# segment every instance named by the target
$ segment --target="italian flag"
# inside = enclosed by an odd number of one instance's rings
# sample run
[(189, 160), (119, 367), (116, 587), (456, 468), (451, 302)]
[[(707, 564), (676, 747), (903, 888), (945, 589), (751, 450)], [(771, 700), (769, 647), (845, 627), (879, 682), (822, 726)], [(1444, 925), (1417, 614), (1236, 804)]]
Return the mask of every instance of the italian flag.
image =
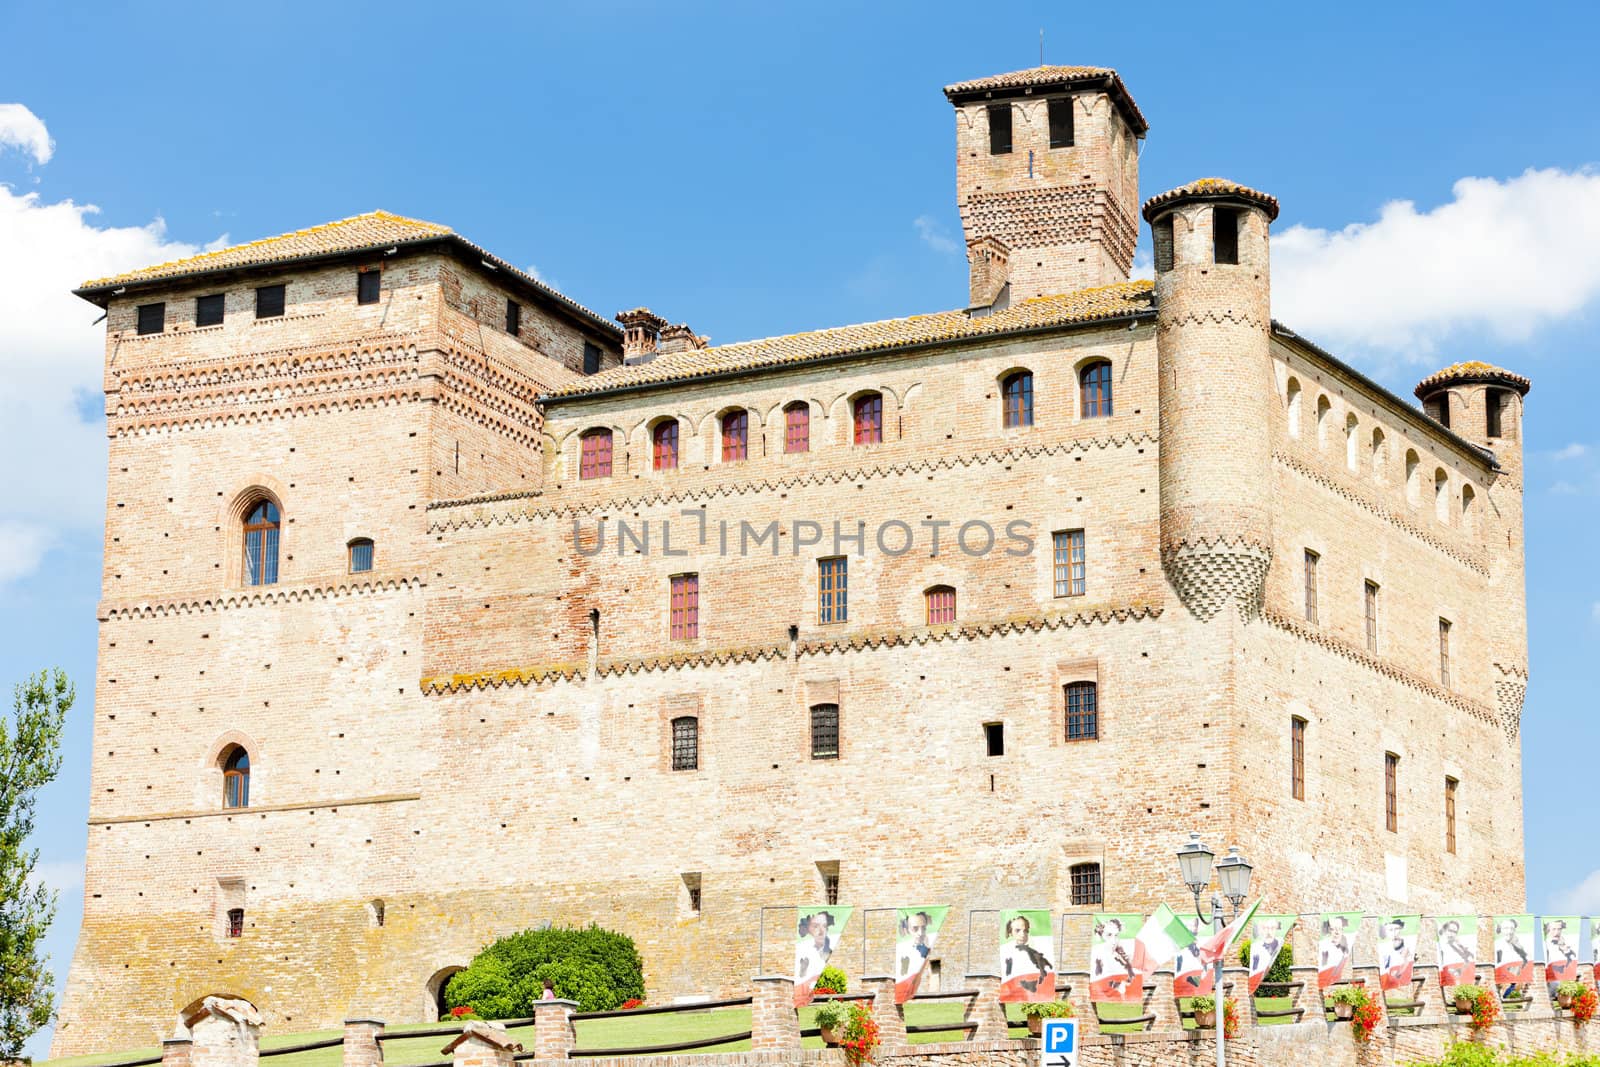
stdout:
[(1194, 943), (1194, 936), (1170, 908), (1163, 903), (1142, 925), (1136, 936), (1133, 955), (1133, 968), (1142, 980), (1160, 968), (1173, 963), (1180, 949)]
[(1259, 899), (1220, 932), (1196, 940), (1197, 951), (1203, 964), (1209, 966), (1215, 964), (1217, 960), (1222, 958), (1237, 940), (1242, 932), (1247, 929), (1261, 903)]

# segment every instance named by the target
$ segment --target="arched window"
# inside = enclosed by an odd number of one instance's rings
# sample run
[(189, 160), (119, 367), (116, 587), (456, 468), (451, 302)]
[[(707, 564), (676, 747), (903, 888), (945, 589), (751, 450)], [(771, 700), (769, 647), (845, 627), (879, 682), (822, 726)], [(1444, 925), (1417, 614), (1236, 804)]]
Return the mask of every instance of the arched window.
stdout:
[(1371, 438), (1371, 461), (1374, 480), (1381, 483), (1384, 479), (1386, 459), (1385, 436), (1380, 428), (1374, 428)]
[(803, 401), (789, 403), (784, 409), (785, 421), (785, 435), (784, 452), (789, 453), (805, 453), (809, 451), (809, 419), (810, 409), (809, 404)]
[(953, 623), (956, 618), (956, 592), (951, 586), (933, 586), (925, 592), (927, 625), (937, 625)]
[(1461, 504), (1463, 528), (1469, 533), (1473, 532), (1476, 514), (1475, 499), (1475, 493), (1471, 485), (1464, 485), (1462, 489), (1462, 499)]
[(1346, 420), (1346, 451), (1347, 466), (1351, 472), (1359, 472), (1358, 420), (1354, 413), (1349, 413)]
[(676, 419), (667, 419), (657, 424), (652, 431), (652, 464), (654, 471), (677, 470), (679, 463), (679, 425)]
[(1034, 424), (1033, 407), (1033, 375), (1027, 371), (1017, 371), (1004, 378), (1002, 382), (1003, 414), (1003, 427), (1007, 429), (1029, 427)]
[(253, 504), (247, 511), (243, 527), (244, 535), (243, 544), (245, 585), (252, 586), (275, 584), (278, 579), (278, 567), (280, 520), (278, 508), (271, 500), (263, 498)]
[(810, 709), (811, 747), (811, 758), (816, 759), (837, 759), (839, 755), (839, 708), (837, 704), (817, 704)]
[(1448, 524), (1450, 508), (1448, 477), (1446, 473), (1442, 468), (1437, 468), (1434, 476), (1436, 516), (1439, 522)]
[(858, 396), (852, 405), (854, 440), (855, 445), (873, 444), (880, 443), (883, 439), (883, 407), (881, 394), (873, 392)]
[(223, 757), (224, 808), (246, 808), (249, 804), (250, 763), (248, 754), (245, 749), (239, 746), (233, 746), (227, 750)]
[(1420, 505), (1420, 461), (1417, 452), (1413, 449), (1408, 449), (1405, 458), (1405, 490), (1408, 503), (1414, 506)]
[(672, 735), (671, 766), (674, 771), (698, 770), (698, 719), (692, 716), (684, 716), (673, 719), (671, 723)]
[(1097, 683), (1089, 681), (1072, 682), (1065, 686), (1066, 714), (1066, 740), (1071, 741), (1098, 739), (1098, 714)]
[(723, 463), (745, 460), (747, 456), (747, 433), (748, 425), (747, 412), (743, 410), (727, 412), (721, 419), (721, 458)]
[(1302, 387), (1296, 378), (1291, 377), (1288, 381), (1286, 394), (1287, 408), (1287, 424), (1289, 436), (1293, 438), (1299, 438), (1301, 434), (1301, 403)]
[(613, 435), (612, 430), (605, 428), (594, 428), (583, 432), (580, 438), (580, 480), (586, 480), (609, 477), (612, 473)]
[(1090, 363), (1082, 368), (1079, 375), (1080, 387), (1080, 416), (1084, 418), (1109, 416), (1113, 414), (1112, 397), (1112, 367), (1109, 361), (1102, 360)]
[(348, 544), (348, 568), (350, 573), (362, 573), (372, 571), (374, 564), (374, 542), (368, 538), (358, 538), (351, 540)]
[(1318, 399), (1316, 409), (1316, 437), (1319, 450), (1327, 447), (1331, 407), (1331, 403), (1326, 395), (1320, 395)]

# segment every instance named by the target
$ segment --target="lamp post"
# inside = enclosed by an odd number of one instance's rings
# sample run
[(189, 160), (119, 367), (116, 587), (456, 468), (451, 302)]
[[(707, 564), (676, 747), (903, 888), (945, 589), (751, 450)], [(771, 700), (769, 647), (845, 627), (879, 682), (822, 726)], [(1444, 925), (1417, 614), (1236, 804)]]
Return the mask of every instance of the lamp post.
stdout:
[[(1227, 856), (1216, 862), (1214, 854), (1201, 840), (1199, 833), (1191, 832), (1189, 841), (1180, 848), (1177, 854), (1183, 880), (1193, 895), (1196, 915), (1202, 924), (1211, 924), (1216, 933), (1220, 933), (1225, 925), (1222, 898), (1226, 898), (1231, 906), (1233, 919), (1238, 919), (1241, 904), (1247, 895), (1253, 868), (1239, 852), (1238, 846), (1229, 846)], [(1217, 1021), (1217, 1067), (1226, 1067), (1225, 1039), (1226, 999), (1223, 988), (1223, 960), (1220, 954), (1213, 967), (1213, 997), (1219, 1017)], [(1214, 867), (1221, 893), (1211, 895), (1208, 914), (1201, 915), (1200, 898), (1203, 891), (1210, 887)]]

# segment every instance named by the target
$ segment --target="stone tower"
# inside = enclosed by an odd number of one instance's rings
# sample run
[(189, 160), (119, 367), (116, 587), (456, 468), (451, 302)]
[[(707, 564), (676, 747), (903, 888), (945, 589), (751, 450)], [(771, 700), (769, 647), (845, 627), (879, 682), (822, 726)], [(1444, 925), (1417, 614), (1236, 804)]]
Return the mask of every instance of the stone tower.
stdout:
[(1247, 617), (1257, 613), (1271, 556), (1269, 403), (1271, 399), (1269, 225), (1279, 212), (1275, 198), (1221, 179), (1203, 179), (1149, 199), (1143, 208), (1154, 234), (1158, 336), (1161, 548), (1164, 569), (1181, 598), (1196, 616), (1206, 621), (1233, 600)]
[[(958, 200), (971, 268), (973, 306), (989, 307), (1128, 280), (1137, 237), (1138, 153), (1148, 125), (1115, 70), (1089, 67), (1043, 66), (947, 86), (944, 93), (956, 110)], [(996, 277), (997, 264), (1007, 276)]]

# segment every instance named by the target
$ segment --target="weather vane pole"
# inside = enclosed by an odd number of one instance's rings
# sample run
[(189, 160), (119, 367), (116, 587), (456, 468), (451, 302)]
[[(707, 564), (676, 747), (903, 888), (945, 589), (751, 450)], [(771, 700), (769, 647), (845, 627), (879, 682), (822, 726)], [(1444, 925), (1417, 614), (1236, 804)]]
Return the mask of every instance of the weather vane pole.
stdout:
[(1044, 31), (1041, 26), (1039, 33), (1039, 48), (1040, 66), (1044, 67)]

